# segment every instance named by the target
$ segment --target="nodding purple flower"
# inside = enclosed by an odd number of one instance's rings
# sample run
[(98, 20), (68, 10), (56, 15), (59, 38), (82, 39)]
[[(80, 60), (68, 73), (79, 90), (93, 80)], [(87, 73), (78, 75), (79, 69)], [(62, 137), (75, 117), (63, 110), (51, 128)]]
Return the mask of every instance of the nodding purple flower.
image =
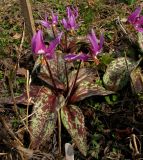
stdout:
[(69, 30), (68, 31), (72, 30), (76, 30), (78, 27), (77, 23), (76, 22), (75, 17), (73, 15), (71, 16), (67, 19), (64, 18), (62, 21), (62, 23), (65, 29)]
[(50, 24), (48, 20), (48, 16), (46, 14), (45, 16), (45, 20), (41, 20), (38, 22), (42, 23), (40, 24), (47, 28), (50, 28)]
[(141, 10), (142, 10), (141, 7), (137, 7), (139, 8), (135, 8), (137, 9), (133, 12), (131, 14), (128, 18), (128, 22), (131, 23), (138, 32), (143, 32), (143, 16), (140, 16)]
[(52, 25), (54, 26), (58, 24), (58, 16), (52, 12)]
[(52, 12), (51, 13), (51, 20), (48, 20), (48, 16), (46, 14), (45, 16), (45, 20), (40, 20), (40, 22), (44, 27), (49, 28), (51, 27), (49, 26), (56, 26), (58, 23), (58, 16)]
[(77, 8), (71, 7), (67, 7), (66, 12), (67, 10), (67, 16), (68, 18), (73, 15), (74, 15), (76, 19), (78, 16), (78, 8), (76, 7)]
[(31, 46), (32, 44), (32, 52), (36, 54), (45, 54), (46, 52), (46, 46), (43, 39), (43, 34), (41, 30), (40, 30), (33, 36)]
[(73, 31), (77, 29), (78, 27), (78, 23), (77, 25), (76, 20), (78, 16), (78, 11), (76, 7), (76, 9), (74, 8), (67, 7), (67, 19), (63, 18), (62, 21), (62, 23), (65, 29), (69, 31)]
[(102, 34), (100, 37), (100, 40), (98, 40), (93, 29), (92, 29), (90, 34), (88, 36), (89, 42), (90, 40), (91, 46), (92, 56), (95, 57), (100, 53), (104, 42), (104, 38)]
[(33, 36), (32, 41), (32, 52), (39, 55), (41, 54), (45, 55), (48, 59), (50, 59), (54, 57), (54, 53), (55, 49), (60, 42), (62, 34), (61, 32), (55, 39), (50, 42), (48, 48), (45, 44), (43, 38), (43, 34), (41, 30), (40, 30)]
[(78, 54), (69, 54), (64, 57), (66, 61), (70, 61), (79, 60), (86, 61), (92, 58), (95, 62), (97, 64), (99, 64), (99, 60), (98, 60), (97, 56), (101, 51), (104, 41), (104, 39), (103, 35), (100, 36), (100, 40), (98, 40), (93, 29), (92, 30), (91, 32), (88, 36), (88, 38), (91, 44), (90, 49), (91, 51), (91, 55), (83, 53), (82, 52)]

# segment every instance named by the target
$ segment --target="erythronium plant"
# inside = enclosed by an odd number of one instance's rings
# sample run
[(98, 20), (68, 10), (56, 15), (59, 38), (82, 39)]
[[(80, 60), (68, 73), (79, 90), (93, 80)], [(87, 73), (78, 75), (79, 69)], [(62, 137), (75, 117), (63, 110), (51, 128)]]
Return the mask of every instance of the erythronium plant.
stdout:
[(47, 15), (45, 15), (45, 20), (41, 20), (39, 21), (44, 27), (49, 28), (52, 26), (56, 26), (58, 23), (58, 17), (55, 13), (54, 15), (54, 12), (51, 12), (51, 19), (49, 20)]
[[(96, 80), (100, 78), (97, 75), (97, 71), (93, 66), (92, 68), (84, 66), (84, 61), (93, 58), (93, 60), (97, 59), (97, 55), (100, 53), (103, 43), (103, 36), (100, 37), (100, 41), (97, 39), (93, 29), (87, 38), (87, 44), (89, 49), (89, 53), (85, 54), (82, 50), (78, 52), (77, 45), (76, 41), (74, 43), (75, 38), (72, 38), (70, 33), (70, 42), (68, 42), (69, 38), (67, 38), (65, 43), (64, 33), (60, 32), (57, 27), (57, 34), (49, 44), (49, 46), (45, 45), (41, 29), (33, 36), (32, 43), (32, 49), (33, 53), (37, 55), (37, 61), (36, 59), (34, 70), (37, 68), (37, 62), (40, 67), (40, 71), (37, 76), (48, 85), (42, 87), (36, 86), (32, 86), (30, 93), (32, 100), (34, 101), (33, 112), (34, 113), (31, 119), (31, 125), (32, 139), (31, 148), (37, 149), (50, 137), (56, 127), (56, 124), (58, 120), (59, 138), (59, 149), (61, 153), (61, 122), (67, 130), (70, 135), (78, 148), (85, 157), (87, 153), (86, 131), (85, 129), (84, 116), (81, 110), (77, 105), (76, 102), (82, 101), (82, 100), (91, 96), (98, 95), (105, 95), (112, 94), (113, 92), (106, 90), (100, 85), (96, 84)], [(78, 14), (78, 10), (72, 7), (71, 8), (67, 7), (67, 24), (63, 22), (64, 27), (68, 29), (74, 29), (69, 25), (71, 18), (77, 19)], [(66, 54), (68, 43), (74, 45), (71, 54)], [(77, 61), (74, 64), (73, 61)], [(95, 61), (95, 65), (98, 63)], [(74, 25), (77, 26), (77, 24)]]

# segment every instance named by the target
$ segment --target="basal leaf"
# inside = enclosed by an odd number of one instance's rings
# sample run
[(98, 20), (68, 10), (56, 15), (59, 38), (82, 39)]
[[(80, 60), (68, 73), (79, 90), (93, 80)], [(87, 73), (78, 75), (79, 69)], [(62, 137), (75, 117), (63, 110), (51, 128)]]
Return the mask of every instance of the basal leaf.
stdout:
[(103, 77), (103, 81), (105, 86), (108, 90), (116, 91), (120, 90), (126, 85), (129, 80), (129, 76), (131, 71), (134, 69), (137, 64), (138, 63), (133, 60), (129, 58), (121, 57), (114, 59), (110, 64), (109, 64)]
[(43, 87), (40, 91), (38, 95), (37, 101), (35, 103), (33, 108), (35, 109), (33, 111), (34, 115), (32, 116), (31, 123), (31, 131), (33, 136), (32, 138), (32, 142), (31, 147), (34, 149), (38, 149), (38, 147), (50, 137), (53, 132), (54, 129), (56, 124), (57, 118), (56, 105), (57, 107), (57, 100), (56, 96), (52, 93), (52, 91), (47, 88)]
[[(81, 83), (81, 82), (85, 80), (86, 81), (93, 81), (94, 79), (94, 81), (98, 79), (99, 79), (97, 75), (97, 70), (94, 68), (81, 68), (79, 71), (78, 77), (76, 82), (76, 86)], [(69, 80), (69, 86), (71, 86), (71, 85), (75, 79), (75, 78), (77, 71), (76, 69), (75, 71), (71, 72), (70, 76), (69, 74), (69, 78), (70, 82)]]
[[(53, 84), (52, 80), (47, 74), (41, 73), (37, 76), (46, 83), (53, 88), (54, 87)], [(65, 84), (60, 81), (58, 80), (60, 79), (54, 78), (54, 81), (56, 85), (57, 89), (65, 90), (64, 89), (65, 86), (63, 85)]]
[(86, 133), (84, 121), (84, 117), (81, 111), (77, 106), (71, 105), (70, 106), (66, 106), (62, 108), (61, 109), (61, 116), (62, 122), (65, 127), (69, 133), (76, 144), (81, 153), (85, 156), (86, 156), (87, 152), (86, 135)]
[(131, 77), (132, 83), (131, 82), (133, 92), (135, 92), (137, 94), (143, 92), (143, 75), (141, 69), (142, 68), (137, 67), (139, 68), (135, 68), (131, 73), (130, 76)]
[[(64, 89), (65, 72), (65, 63), (65, 62), (62, 56), (62, 53), (57, 51), (57, 55), (52, 59), (48, 60), (49, 67), (52, 74), (52, 76), (56, 85), (57, 88), (60, 89)], [(46, 61), (43, 58), (43, 64), (41, 65), (40, 72), (38, 75), (38, 77), (48, 84), (49, 85), (51, 86), (49, 87), (54, 87), (51, 76), (49, 72), (49, 69), (48, 69)], [(66, 67), (67, 69), (68, 67), (68, 66)]]
[(88, 97), (96, 95), (104, 96), (105, 95), (113, 94), (114, 92), (106, 90), (106, 89), (99, 85), (94, 82), (86, 81), (82, 81), (84, 82), (80, 83), (71, 97), (70, 101), (73, 103), (76, 102), (80, 101)]
[[(65, 69), (64, 65), (65, 63), (65, 62), (63, 58), (62, 53), (59, 51), (57, 51), (55, 57), (52, 59), (48, 60), (49, 65), (53, 76), (54, 78), (61, 79), (61, 75), (62, 77)], [(41, 71), (39, 72), (45, 73), (49, 76), (50, 76), (49, 73), (46, 63), (45, 61), (41, 66)]]

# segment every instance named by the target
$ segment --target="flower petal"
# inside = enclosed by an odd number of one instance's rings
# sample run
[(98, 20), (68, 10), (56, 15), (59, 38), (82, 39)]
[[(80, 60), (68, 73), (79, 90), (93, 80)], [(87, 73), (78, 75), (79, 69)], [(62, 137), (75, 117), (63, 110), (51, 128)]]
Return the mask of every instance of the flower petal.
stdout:
[(143, 32), (143, 27), (140, 25), (136, 25), (135, 28), (138, 32)]
[(50, 28), (50, 25), (48, 21), (44, 20), (42, 20), (38, 21), (42, 24), (41, 25), (47, 28)]
[(137, 16), (138, 18), (141, 12), (141, 7), (139, 6), (140, 7), (136, 8), (137, 9), (133, 12), (131, 14), (128, 18), (128, 20), (131, 24), (135, 23)]
[(43, 40), (43, 34), (41, 30), (40, 30), (33, 36), (32, 41), (32, 52), (38, 54), (42, 54), (46, 53), (46, 47)]
[(71, 61), (78, 60), (87, 61), (89, 57), (89, 56), (83, 53), (79, 53), (81, 54), (69, 54), (64, 57), (65, 60), (67, 61)]
[(49, 46), (46, 51), (47, 52), (46, 55), (47, 57), (52, 58), (53, 58), (54, 54), (53, 56), (55, 49), (60, 42), (63, 32), (61, 32), (54, 40), (49, 43)]
[(88, 36), (88, 38), (92, 46), (92, 49), (94, 53), (98, 52), (99, 47), (97, 38), (93, 29), (92, 30), (91, 32)]
[(52, 24), (55, 25), (58, 23), (58, 16), (52, 12)]
[(68, 25), (67, 21), (64, 17), (62, 20), (62, 23), (65, 29), (67, 29)]

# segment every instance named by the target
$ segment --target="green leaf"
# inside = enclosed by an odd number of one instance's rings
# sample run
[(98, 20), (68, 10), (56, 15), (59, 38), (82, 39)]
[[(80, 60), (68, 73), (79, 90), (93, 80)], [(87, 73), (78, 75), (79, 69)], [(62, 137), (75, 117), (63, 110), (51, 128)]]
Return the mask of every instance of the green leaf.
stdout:
[(106, 90), (106, 89), (99, 85), (94, 82), (87, 81), (83, 81), (83, 82), (79, 84), (77, 88), (73, 94), (70, 100), (72, 103), (80, 101), (88, 97), (96, 95), (104, 96), (106, 95), (113, 94), (114, 92)]
[(57, 102), (58, 104), (56, 96), (52, 93), (52, 91), (45, 87), (43, 87), (40, 91), (38, 95), (37, 101), (36, 101), (34, 105), (34, 109), (33, 111), (34, 115), (32, 116), (31, 123), (31, 131), (33, 136), (32, 137), (32, 143), (31, 145), (33, 149), (38, 149), (41, 144), (46, 142), (53, 132), (55, 128), (57, 119), (57, 110), (56, 112)]
[(71, 105), (69, 106), (68, 106), (61, 108), (61, 116), (62, 122), (65, 127), (69, 133), (76, 144), (81, 153), (85, 156), (86, 156), (87, 152), (86, 135), (85, 125), (84, 121), (84, 117), (81, 111), (77, 106)]
[(137, 64), (138, 63), (133, 60), (129, 58), (121, 57), (114, 59), (110, 64), (109, 64), (103, 77), (103, 81), (105, 86), (108, 90), (116, 91), (120, 90), (126, 85), (129, 80), (129, 76), (130, 72), (134, 69)]

